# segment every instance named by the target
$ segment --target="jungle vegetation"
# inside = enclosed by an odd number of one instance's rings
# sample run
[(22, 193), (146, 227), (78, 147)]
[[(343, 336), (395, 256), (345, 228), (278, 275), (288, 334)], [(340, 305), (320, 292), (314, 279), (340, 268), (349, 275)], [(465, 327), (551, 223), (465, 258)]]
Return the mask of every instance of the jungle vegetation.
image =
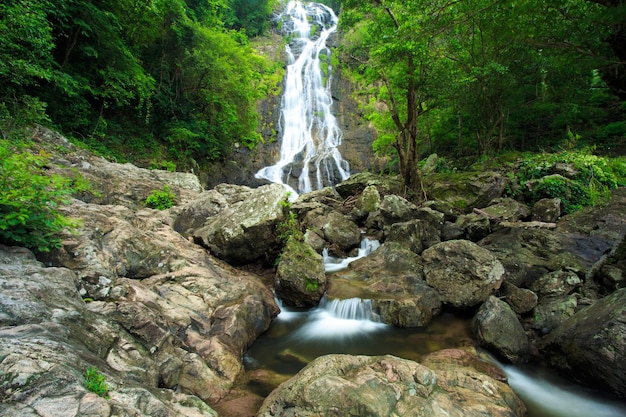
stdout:
[[(270, 62), (253, 49), (254, 39), (272, 29), (272, 14), (281, 8), (280, 0), (0, 0), (0, 201), (0, 241), (46, 250), (59, 244), (53, 233), (72, 224), (55, 211), (77, 187), (63, 179), (45, 175), (46, 155), (30, 155), (22, 150), (24, 127), (37, 123), (52, 127), (79, 144), (115, 161), (174, 170), (202, 169), (203, 164), (226, 158), (234, 146), (256, 147), (261, 139), (256, 104), (280, 85), (283, 63)], [(355, 94), (364, 115), (378, 129), (375, 151), (390, 158), (390, 170), (401, 174), (408, 189), (420, 189), (420, 158), (434, 152), (452, 158), (468, 156), (475, 160), (513, 152), (545, 153), (527, 158), (518, 173), (520, 183), (541, 175), (548, 161), (559, 160), (579, 164), (585, 193), (571, 191), (571, 210), (591, 203), (608, 188), (623, 185), (626, 169), (623, 158), (606, 162), (604, 155), (624, 155), (626, 132), (626, 9), (625, 0), (407, 0), (330, 0), (325, 2), (340, 14), (340, 36), (334, 60), (357, 87)], [(541, 193), (561, 192), (567, 184), (549, 183)]]

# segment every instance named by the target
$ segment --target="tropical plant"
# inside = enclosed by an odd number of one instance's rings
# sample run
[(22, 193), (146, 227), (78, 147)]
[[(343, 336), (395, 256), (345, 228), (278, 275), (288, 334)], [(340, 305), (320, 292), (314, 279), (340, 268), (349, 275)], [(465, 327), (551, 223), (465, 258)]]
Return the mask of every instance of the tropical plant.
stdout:
[(162, 190), (155, 190), (146, 198), (145, 203), (148, 207), (159, 210), (165, 210), (170, 208), (174, 205), (175, 201), (175, 195), (167, 184), (165, 184)]
[(105, 377), (99, 370), (96, 366), (91, 366), (86, 370), (85, 376), (84, 387), (88, 390), (102, 397), (106, 397), (108, 392), (110, 389), (106, 382)]
[(71, 184), (71, 179), (45, 172), (48, 162), (48, 158), (46, 154), (34, 155), (27, 152), (19, 152), (6, 141), (0, 141), (0, 242), (9, 245), (19, 245), (43, 252), (61, 246), (60, 233), (65, 230), (70, 230), (77, 226), (76, 222), (60, 213), (59, 207), (69, 202), (72, 191)]

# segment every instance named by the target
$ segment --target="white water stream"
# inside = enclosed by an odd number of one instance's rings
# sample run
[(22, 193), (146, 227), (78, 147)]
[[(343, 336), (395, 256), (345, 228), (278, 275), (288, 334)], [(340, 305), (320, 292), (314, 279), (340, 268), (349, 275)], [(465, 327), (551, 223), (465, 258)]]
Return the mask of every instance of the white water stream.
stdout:
[(345, 258), (336, 258), (328, 255), (328, 249), (323, 249), (323, 255), (325, 270), (327, 273), (340, 271), (346, 268), (351, 262), (369, 255), (380, 246), (379, 240), (371, 240), (368, 238), (364, 238), (361, 242), (360, 246), (358, 250), (357, 256)]
[(333, 10), (323, 4), (295, 1), (290, 0), (280, 18), (282, 31), (289, 41), (286, 50), (288, 61), (281, 112), (282, 141), (279, 162), (260, 170), (254, 177), (283, 185), (298, 193), (305, 193), (328, 186), (332, 186), (348, 178), (350, 174), (348, 164), (342, 157), (337, 148), (341, 143), (342, 135), (332, 111), (330, 50), (326, 43), (329, 36), (336, 31), (338, 19)]

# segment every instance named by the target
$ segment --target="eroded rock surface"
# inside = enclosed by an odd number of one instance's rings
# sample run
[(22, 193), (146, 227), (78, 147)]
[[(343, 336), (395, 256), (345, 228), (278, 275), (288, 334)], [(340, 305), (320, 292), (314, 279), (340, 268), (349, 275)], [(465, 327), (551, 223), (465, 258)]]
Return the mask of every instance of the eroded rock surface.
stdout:
[(564, 322), (556, 329), (549, 334), (544, 341), (544, 346), (553, 364), (582, 378), (589, 382), (608, 388), (622, 397), (626, 398), (626, 348), (626, 289), (621, 289), (581, 310)]
[(429, 366), (391, 356), (373, 356), (328, 355), (317, 358), (295, 376), (281, 385), (267, 397), (257, 415), (261, 417), (294, 416), (388, 416), (395, 415), (408, 417), (415, 416), (456, 416), (460, 417), (497, 416), (523, 416), (525, 412), (524, 406), (507, 385), (469, 366), (469, 361), (463, 366), (458, 366), (462, 361), (457, 362), (455, 367), (440, 367), (442, 363), (435, 358)]
[(424, 262), (424, 273), (426, 281), (430, 286), (438, 290), (444, 303), (450, 304), (458, 308), (470, 307), (479, 304), (484, 301), (496, 290), (500, 287), (505, 269), (495, 256), (485, 249), (469, 241), (463, 240), (452, 240), (435, 245), (425, 250), (422, 255)]

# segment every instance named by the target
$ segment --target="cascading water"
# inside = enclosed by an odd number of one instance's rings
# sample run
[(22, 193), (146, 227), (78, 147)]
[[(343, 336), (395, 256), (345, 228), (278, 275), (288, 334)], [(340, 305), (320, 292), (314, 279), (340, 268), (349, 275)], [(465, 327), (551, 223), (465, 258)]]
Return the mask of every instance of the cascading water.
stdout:
[(325, 270), (327, 272), (337, 272), (346, 268), (352, 262), (369, 255), (380, 246), (379, 240), (371, 240), (368, 238), (364, 238), (359, 247), (357, 256), (345, 258), (336, 258), (328, 255), (328, 249), (323, 249), (323, 255)]
[(276, 164), (261, 169), (255, 176), (276, 183), (280, 183), (299, 193), (304, 193), (334, 185), (348, 178), (350, 174), (348, 164), (341, 156), (337, 148), (341, 144), (342, 134), (331, 111), (332, 99), (330, 90), (331, 80), (330, 50), (325, 42), (336, 29), (338, 20), (333, 10), (323, 4), (290, 1), (280, 19), (283, 33), (289, 41), (286, 50), (288, 61), (281, 113), (282, 137), (280, 159)]

